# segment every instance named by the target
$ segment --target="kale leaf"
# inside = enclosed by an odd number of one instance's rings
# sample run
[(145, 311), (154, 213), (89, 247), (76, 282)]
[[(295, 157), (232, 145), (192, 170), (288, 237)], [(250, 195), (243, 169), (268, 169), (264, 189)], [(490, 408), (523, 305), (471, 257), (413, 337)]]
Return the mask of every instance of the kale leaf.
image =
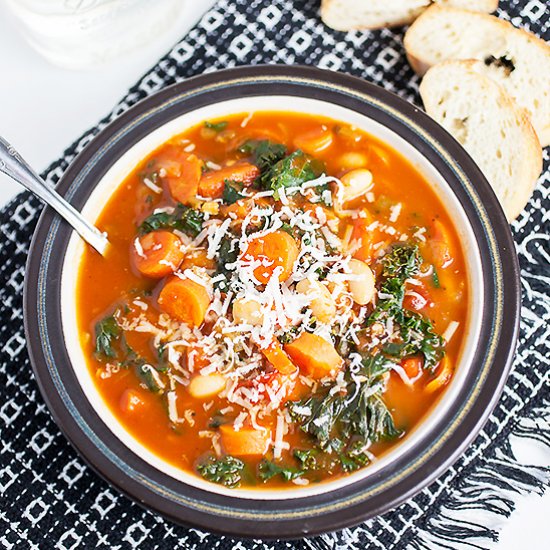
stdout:
[(286, 147), (282, 144), (266, 140), (246, 140), (237, 150), (242, 153), (253, 157), (254, 164), (256, 164), (262, 173), (271, 168), (276, 163), (285, 157), (287, 151)]
[(228, 121), (221, 121), (217, 123), (213, 123), (206, 121), (205, 120), (204, 126), (205, 128), (213, 130), (216, 132), (220, 132), (224, 130), (227, 126), (228, 125)]
[(381, 353), (374, 356), (367, 355), (363, 357), (361, 368), (357, 373), (346, 372), (346, 387), (344, 392), (331, 392), (332, 387), (325, 387), (312, 396), (300, 401), (290, 401), (287, 405), (291, 416), (300, 426), (302, 430), (313, 437), (321, 449), (329, 451), (334, 450), (339, 452), (354, 439), (359, 438), (363, 443), (396, 437), (400, 433), (395, 427), (392, 416), (381, 396), (383, 388), (382, 377), (394, 364)]
[(366, 446), (362, 441), (357, 441), (350, 445), (347, 451), (343, 453), (340, 453), (339, 457), (342, 468), (345, 472), (352, 472), (364, 466), (370, 462), (370, 458), (366, 450)]
[(288, 330), (279, 336), (278, 337), (279, 342), (284, 345), (289, 343), (296, 339), (298, 332), (298, 327), (296, 326), (291, 326)]
[(205, 460), (197, 465), (197, 469), (201, 476), (207, 480), (224, 485), (231, 488), (237, 487), (241, 483), (242, 472), (245, 466), (241, 460), (232, 456), (228, 455), (220, 459), (210, 456)]
[(108, 358), (114, 358), (117, 354), (113, 346), (119, 339), (121, 335), (121, 329), (116, 320), (114, 315), (110, 315), (95, 324), (95, 332), (96, 336), (95, 341), (95, 353), (100, 356), (102, 355)]
[(432, 282), (434, 287), (436, 288), (440, 288), (440, 282), (439, 277), (437, 272), (434, 267), (432, 278)]
[(300, 462), (302, 470), (315, 470), (319, 467), (318, 460), (320, 452), (318, 449), (311, 448), (313, 449), (294, 449), (293, 454), (296, 459)]
[(261, 183), (264, 188), (275, 191), (274, 197), (278, 200), (278, 195), (277, 191), (282, 188), (299, 187), (306, 182), (314, 179), (321, 175), (324, 169), (323, 163), (313, 158), (299, 150), (298, 150), (279, 161), (261, 176)]
[(135, 351), (127, 342), (124, 333), (116, 320), (114, 315), (110, 315), (97, 323), (95, 328), (96, 336), (96, 340), (95, 353), (98, 360), (112, 362), (123, 368), (134, 368), (137, 375), (145, 384), (150, 391), (158, 392), (162, 389), (151, 369), (153, 369), (158, 372), (164, 372), (167, 368), (163, 358), (159, 355), (160, 365), (155, 367), (147, 365), (147, 361), (138, 355)]
[(278, 475), (279, 475), (286, 481), (298, 478), (306, 472), (292, 467), (281, 466), (273, 462), (266, 459), (262, 459), (258, 466), (258, 475), (264, 482)]
[(244, 186), (242, 182), (233, 181), (229, 180), (225, 180), (224, 188), (223, 193), (223, 199), (224, 203), (230, 205), (245, 197), (242, 193)]
[(224, 275), (224, 278), (219, 280), (215, 283), (215, 287), (221, 291), (226, 293), (229, 289), (229, 282), (234, 269), (233, 265), (236, 261), (239, 253), (238, 240), (232, 233), (227, 233), (222, 239), (218, 253), (216, 275)]
[(400, 327), (400, 335), (403, 342), (386, 344), (383, 349), (387, 354), (401, 358), (414, 355), (421, 353), (424, 357), (424, 368), (433, 371), (444, 355), (444, 349), (445, 343), (442, 337), (435, 332), (432, 322), (415, 312), (402, 309), (393, 315), (394, 321), (398, 323)]
[(133, 363), (136, 369), (137, 374), (151, 392), (156, 393), (160, 392), (163, 388), (159, 384), (153, 372), (154, 367), (147, 364), (143, 359), (139, 358)]
[(138, 177), (142, 183), (147, 180), (155, 185), (160, 185), (160, 177), (158, 172), (155, 168), (156, 161), (154, 159), (149, 161), (145, 167), (145, 169), (141, 171), (138, 175)]
[(417, 245), (397, 245), (382, 259), (383, 267), (382, 275), (387, 278), (396, 278), (403, 282), (407, 279), (413, 277), (419, 272), (421, 261), (419, 250)]
[(421, 260), (417, 246), (401, 245), (393, 248), (391, 252), (384, 257), (382, 275), (385, 279), (380, 288), (380, 298), (377, 307), (367, 320), (367, 324), (371, 325), (377, 321), (391, 318), (399, 327), (401, 342), (393, 342), (385, 344), (382, 349), (388, 355), (398, 358), (403, 358), (421, 353), (424, 357), (424, 368), (433, 371), (443, 356), (445, 343), (442, 337), (435, 332), (432, 322), (417, 312), (409, 311), (403, 307), (406, 279), (413, 277), (419, 272)]
[(146, 218), (140, 225), (138, 229), (141, 235), (160, 229), (177, 229), (195, 238), (200, 233), (204, 219), (204, 214), (200, 211), (186, 206), (182, 204), (178, 204), (173, 213), (161, 212), (155, 213)]

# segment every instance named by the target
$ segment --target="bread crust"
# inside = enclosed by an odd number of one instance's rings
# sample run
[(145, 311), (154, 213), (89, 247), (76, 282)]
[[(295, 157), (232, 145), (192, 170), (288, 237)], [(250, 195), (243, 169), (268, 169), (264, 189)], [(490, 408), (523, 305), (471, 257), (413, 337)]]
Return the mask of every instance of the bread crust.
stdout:
[[(476, 36), (488, 38), (485, 42), (473, 45), (464, 37), (462, 43), (457, 39), (462, 54), (459, 58), (470, 57), (484, 61), (494, 54), (498, 57), (500, 52), (509, 50), (516, 55), (516, 63), (526, 82), (524, 86), (523, 80), (500, 78), (489, 67), (485, 69), (487, 76), (493, 76), (521, 106), (529, 110), (533, 124), (543, 146), (550, 145), (550, 45), (532, 33), (515, 27), (509, 22), (487, 14), (467, 11), (456, 8), (434, 5), (423, 12), (407, 31), (404, 38), (404, 43), (407, 59), (416, 73), (421, 76), (435, 63), (449, 59), (458, 59), (449, 52), (441, 51), (440, 59), (434, 60), (432, 51), (426, 49), (426, 37), (437, 40), (433, 34), (450, 22), (458, 27), (470, 30), (476, 29)], [(446, 37), (443, 29), (440, 39), (443, 43)], [(536, 65), (538, 74), (529, 68)], [(533, 65), (532, 57), (539, 60)], [(545, 60), (540, 66), (540, 59)]]
[(388, 6), (388, 2), (383, 0), (374, 3), (357, 0), (322, 0), (321, 7), (321, 18), (326, 25), (336, 30), (346, 31), (351, 30), (372, 30), (395, 27), (411, 23), (430, 4), (432, 0), (401, 0), (398, 7), (398, 2), (394, 2), (394, 6)]
[(498, 7), (498, 0), (322, 0), (320, 13), (323, 21), (326, 25), (336, 30), (344, 31), (355, 30), (374, 30), (382, 28), (388, 28), (410, 24), (426, 9), (435, 2), (447, 5), (455, 5), (467, 9), (484, 12), (492, 12)]
[[(507, 217), (511, 221), (519, 215), (529, 200), (542, 169), (542, 152), (539, 140), (526, 111), (518, 106), (505, 89), (483, 73), (483, 64), (477, 60), (448, 60), (433, 66), (426, 74), (420, 85), (420, 93), (427, 113), (446, 128), (466, 149), (482, 170), (493, 188), (502, 205)], [(442, 119), (438, 114), (441, 107), (446, 112), (459, 102), (463, 104), (471, 100), (470, 114), (476, 109), (489, 113), (490, 109), (494, 110), (491, 116), (499, 115), (497, 120), (508, 133), (511, 122), (517, 131), (510, 140), (498, 135), (494, 135), (487, 131), (489, 126), (481, 124), (475, 127), (468, 126), (467, 119), (465, 136), (474, 131), (483, 136), (482, 145), (476, 150), (472, 149), (472, 142), (460, 135), (460, 130), (451, 127), (451, 121)], [(502, 150), (502, 171), (496, 173), (493, 165), (497, 146)], [(475, 81), (472, 90), (459, 89), (455, 91), (456, 83), (465, 83), (469, 77)], [(507, 162), (514, 162), (514, 177), (504, 171)], [(444, 90), (445, 98), (442, 102), (439, 92)], [(508, 151), (510, 158), (504, 158)], [(467, 97), (470, 90), (472, 97)]]

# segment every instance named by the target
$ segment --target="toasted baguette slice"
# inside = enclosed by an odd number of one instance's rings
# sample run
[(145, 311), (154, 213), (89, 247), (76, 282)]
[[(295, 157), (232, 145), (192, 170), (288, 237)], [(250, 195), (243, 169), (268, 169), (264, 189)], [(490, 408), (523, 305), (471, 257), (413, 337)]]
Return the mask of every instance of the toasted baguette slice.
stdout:
[(322, 0), (321, 9), (321, 17), (324, 23), (330, 27), (337, 30), (373, 29), (403, 25), (411, 22), (431, 4), (431, 0)]
[(533, 125), (543, 146), (550, 145), (550, 45), (529, 32), (513, 27), (510, 23), (489, 15), (452, 8), (446, 8), (434, 5), (425, 11), (413, 24), (406, 33), (404, 41), (407, 56), (414, 70), (420, 75), (424, 74), (428, 68), (435, 64), (448, 59), (479, 59), (485, 63), (481, 70), (504, 87), (520, 106), (528, 110)]
[(490, 13), (496, 10), (498, 6), (499, 0), (435, 0), (436, 3), (443, 6), (448, 6), (479, 12)]
[[(433, 0), (322, 0), (321, 11), (322, 20), (331, 28), (345, 31), (349, 30), (372, 29), (391, 27), (408, 24), (415, 20), (424, 10), (432, 4)], [(441, 3), (483, 12), (493, 12), (498, 5), (498, 0), (434, 0)]]
[(516, 218), (525, 206), (532, 192), (542, 168), (542, 151), (536, 134), (524, 109), (520, 108), (501, 86), (485, 75), (484, 64), (478, 60), (445, 61), (432, 67), (425, 75), (420, 86), (420, 92), (427, 113), (445, 128), (462, 144), (478, 165), (493, 188), (509, 220)]

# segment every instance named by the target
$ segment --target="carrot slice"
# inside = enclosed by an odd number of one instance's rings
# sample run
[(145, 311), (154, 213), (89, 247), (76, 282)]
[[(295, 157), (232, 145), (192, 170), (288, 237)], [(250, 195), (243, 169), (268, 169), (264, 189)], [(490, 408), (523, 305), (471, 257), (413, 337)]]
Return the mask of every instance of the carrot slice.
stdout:
[(278, 341), (274, 340), (267, 348), (261, 349), (264, 356), (273, 367), (280, 373), (285, 375), (293, 373), (297, 371), (297, 367), (292, 362), (281, 346)]
[(210, 297), (205, 287), (198, 283), (189, 279), (181, 279), (176, 276), (172, 276), (166, 283), (159, 294), (158, 303), (162, 310), (174, 318), (191, 326), (200, 326), (204, 320), (205, 315), (210, 303)]
[(412, 380), (416, 378), (420, 373), (422, 369), (423, 362), (420, 357), (413, 357), (402, 360), (401, 365), (405, 372), (408, 378)]
[(269, 205), (268, 199), (262, 197), (258, 198), (253, 197), (246, 199), (240, 199), (230, 205), (221, 205), (220, 212), (223, 217), (230, 217), (237, 220), (243, 220), (256, 205), (260, 207)]
[[(244, 258), (249, 257), (253, 259), (261, 260), (263, 263), (254, 270), (254, 275), (260, 283), (265, 284), (268, 282), (277, 267), (281, 267), (282, 271), (279, 275), (279, 280), (284, 281), (289, 278), (293, 270), (294, 264), (298, 257), (299, 251), (297, 244), (293, 237), (285, 231), (277, 230), (264, 236), (251, 240), (243, 256)], [(269, 265), (262, 265), (265, 263)]]
[(343, 360), (339, 355), (333, 345), (318, 335), (304, 332), (291, 343), (284, 345), (284, 350), (298, 367), (308, 375), (314, 378), (319, 379), (329, 376), (334, 377), (342, 366)]
[(331, 146), (334, 139), (334, 135), (332, 131), (326, 127), (321, 126), (313, 129), (301, 134), (294, 139), (294, 146), (311, 155), (315, 155)]
[(172, 273), (177, 270), (184, 257), (184, 253), (181, 248), (182, 244), (181, 240), (173, 233), (168, 231), (159, 230), (148, 233), (138, 238), (138, 243), (134, 243), (132, 250), (133, 254), (134, 263), (137, 269), (145, 276), (156, 278), (161, 278)]
[(250, 428), (242, 428), (237, 432), (232, 425), (220, 425), (221, 441), (224, 449), (227, 454), (234, 456), (261, 456), (265, 454), (268, 448), (271, 437), (271, 432), (267, 429), (263, 431)]
[(350, 241), (351, 246), (360, 243), (359, 247), (353, 252), (353, 258), (366, 262), (367, 264), (371, 262), (373, 258), (373, 247), (375, 234), (369, 227), (373, 221), (372, 216), (371, 217), (365, 209), (363, 211), (367, 217), (356, 219), (353, 224), (353, 229)]
[(433, 393), (438, 390), (445, 386), (450, 380), (452, 376), (453, 370), (450, 361), (446, 355), (440, 362), (437, 373), (436, 377), (427, 384), (424, 389), (428, 393)]
[(247, 186), (251, 185), (260, 174), (259, 168), (252, 164), (245, 162), (241, 162), (230, 166), (224, 167), (220, 169), (203, 174), (199, 181), (198, 188), (199, 194), (204, 197), (213, 198), (220, 198), (223, 194), (225, 181), (240, 182)]
[(195, 199), (198, 193), (199, 182), (202, 174), (202, 161), (195, 155), (190, 155), (180, 163), (180, 168), (179, 175), (165, 178), (171, 195), (175, 200), (184, 204), (188, 204)]

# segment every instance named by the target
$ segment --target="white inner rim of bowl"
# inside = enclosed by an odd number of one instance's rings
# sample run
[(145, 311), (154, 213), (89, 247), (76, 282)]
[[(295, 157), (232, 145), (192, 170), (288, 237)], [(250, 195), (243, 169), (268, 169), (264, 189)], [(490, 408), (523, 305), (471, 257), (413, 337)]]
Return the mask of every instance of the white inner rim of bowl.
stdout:
[(75, 232), (71, 237), (62, 271), (61, 294), (62, 324), (68, 353), (75, 373), (84, 393), (105, 425), (133, 452), (155, 468), (185, 483), (208, 491), (235, 497), (268, 500), (306, 497), (338, 489), (379, 472), (432, 430), (437, 418), (455, 401), (467, 375), (478, 342), (482, 313), (482, 305), (479, 300), (472, 300), (474, 288), (477, 296), (483, 296), (483, 285), (480, 256), (475, 236), (462, 207), (441, 175), (420, 152), (393, 131), (357, 112), (328, 102), (291, 96), (262, 96), (250, 98), (241, 98), (208, 105), (172, 120), (148, 135), (126, 152), (109, 170), (98, 184), (83, 209), (84, 214), (91, 222), (97, 218), (112, 193), (134, 169), (137, 164), (170, 138), (203, 121), (233, 114), (261, 111), (285, 111), (325, 116), (354, 125), (383, 141), (406, 157), (423, 175), (434, 189), (455, 223), (465, 256), (470, 294), (469, 315), (460, 360), (451, 383), (440, 400), (421, 423), (396, 446), (368, 467), (338, 479), (304, 487), (278, 490), (256, 489), (230, 489), (211, 483), (178, 468), (159, 457), (143, 445), (122, 426), (104, 401), (94, 383), (79, 341), (75, 301), (78, 270), (85, 245)]

